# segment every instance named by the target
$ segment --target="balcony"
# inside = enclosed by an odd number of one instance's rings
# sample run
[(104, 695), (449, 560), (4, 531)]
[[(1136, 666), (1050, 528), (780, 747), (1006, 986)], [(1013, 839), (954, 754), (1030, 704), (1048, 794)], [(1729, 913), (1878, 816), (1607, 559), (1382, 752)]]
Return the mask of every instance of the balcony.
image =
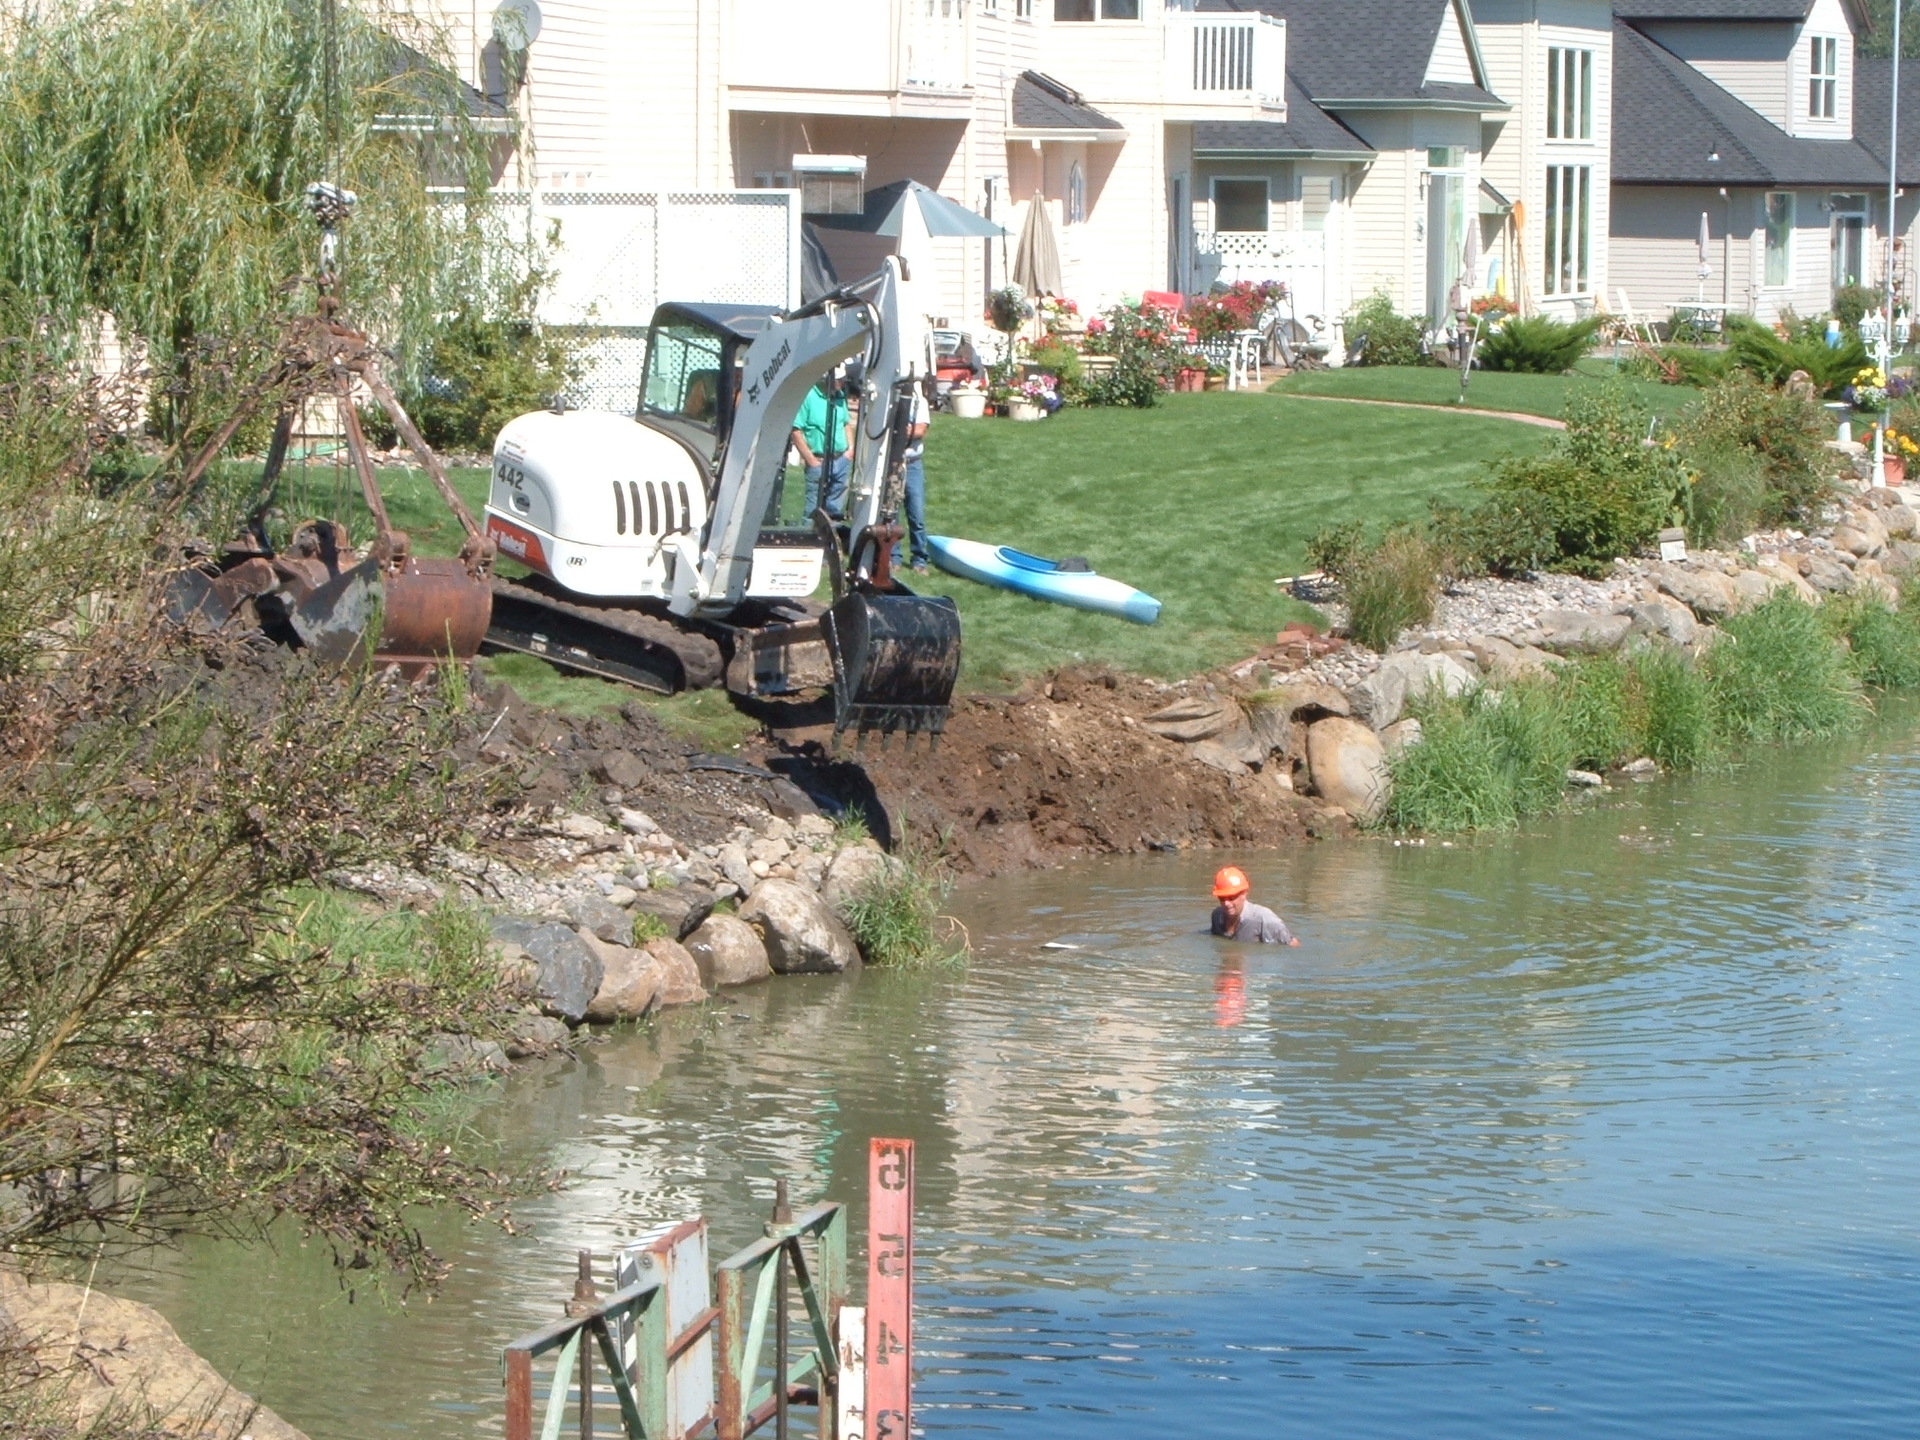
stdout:
[(731, 0), (726, 73), (731, 108), (757, 111), (885, 116), (965, 114), (971, 105), (972, 0)]
[(1165, 15), (1165, 100), (1170, 105), (1195, 111), (1195, 118), (1225, 118), (1220, 111), (1262, 112), (1250, 118), (1285, 120), (1286, 21), (1263, 14), (1200, 13), (1170, 10)]

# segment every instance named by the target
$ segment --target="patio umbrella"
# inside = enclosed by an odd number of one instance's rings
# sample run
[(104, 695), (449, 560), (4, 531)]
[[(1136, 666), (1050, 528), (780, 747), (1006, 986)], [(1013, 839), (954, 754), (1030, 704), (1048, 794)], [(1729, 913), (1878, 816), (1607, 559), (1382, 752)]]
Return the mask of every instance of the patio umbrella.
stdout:
[[(1698, 239), (1698, 278), (1702, 285), (1711, 272), (1709, 257), (1710, 229), (1708, 212), (1702, 211)], [(1703, 298), (1703, 292), (1698, 298)]]
[(1477, 215), (1469, 215), (1463, 247), (1462, 268), (1449, 299), (1449, 307), (1456, 312), (1466, 309), (1470, 304), (1473, 290), (1477, 284), (1480, 259), (1480, 225)]
[(1004, 235), (1005, 229), (916, 181), (903, 179), (865, 192), (863, 211), (858, 215), (815, 216), (808, 222), (820, 227), (896, 237), (910, 235), (918, 228), (931, 237), (986, 237)]
[(1010, 278), (1030, 296), (1060, 295), (1064, 287), (1058, 247), (1046, 201), (1037, 191), (1030, 205), (1017, 245)]

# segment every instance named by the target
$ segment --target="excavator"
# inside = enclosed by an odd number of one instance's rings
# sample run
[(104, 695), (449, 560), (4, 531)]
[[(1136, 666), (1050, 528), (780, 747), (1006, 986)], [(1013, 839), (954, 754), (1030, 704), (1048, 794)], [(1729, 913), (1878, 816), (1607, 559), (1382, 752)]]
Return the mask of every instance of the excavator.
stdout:
[[(891, 573), (915, 389), (932, 375), (928, 339), (901, 260), (790, 313), (768, 306), (663, 304), (655, 315), (635, 414), (557, 408), (516, 417), (497, 436), (483, 531), (382, 377), (370, 339), (337, 320), (331, 259), (352, 195), (318, 184), (310, 196), (323, 233), (319, 313), (291, 323), (278, 359), (187, 469), (193, 485), (250, 415), (277, 400), (278, 422), (246, 533), (216, 554), (197, 554), (173, 576), (168, 609), (181, 622), (225, 625), (237, 616), (335, 663), (366, 655), (416, 674), (445, 658), (471, 659), (483, 646), (533, 654), (563, 667), (665, 693), (723, 684), (741, 696), (774, 696), (831, 686), (835, 736), (940, 736), (961, 657), (958, 612), (951, 599), (915, 595)], [(276, 548), (263, 522), (276, 492), (295, 414), (310, 395), (331, 393), (341, 401), (351, 461), (377, 533), (363, 558), (336, 520), (308, 521)], [(790, 426), (807, 392), (850, 360), (861, 368), (845, 520), (820, 510), (797, 526), (781, 521)], [(422, 559), (390, 524), (353, 406), (356, 386), (371, 391), (423, 464), (467, 536), (458, 559)], [(512, 580), (496, 572), (495, 559), (515, 562), (529, 573)], [(831, 601), (813, 599), (825, 570)]]
[[(932, 375), (928, 338), (902, 258), (890, 256), (878, 273), (790, 312), (764, 306), (664, 303), (652, 319), (639, 403), (634, 414), (557, 408), (523, 415), (505, 425), (495, 443), (484, 535), (527, 576), (494, 578), (487, 646), (535, 655), (567, 668), (663, 692), (720, 685), (742, 696), (773, 696), (831, 684), (836, 732), (940, 735), (961, 656), (958, 612), (951, 599), (916, 595), (892, 573), (914, 392)], [(851, 380), (854, 432), (844, 521), (817, 510), (799, 525), (781, 523), (790, 430), (804, 398), (845, 363)], [(831, 584), (828, 604), (813, 600), (824, 570)]]

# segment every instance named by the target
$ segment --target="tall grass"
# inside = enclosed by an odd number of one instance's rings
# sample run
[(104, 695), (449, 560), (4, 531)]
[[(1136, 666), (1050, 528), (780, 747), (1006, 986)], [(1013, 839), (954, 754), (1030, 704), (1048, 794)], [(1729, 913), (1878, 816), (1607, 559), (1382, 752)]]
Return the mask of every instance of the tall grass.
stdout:
[(969, 950), (959, 923), (941, 912), (952, 886), (951, 876), (938, 852), (904, 833), (898, 853), (847, 903), (847, 923), (865, 960), (874, 965), (904, 968), (963, 962)]
[(1603, 769), (1645, 755), (1671, 770), (1695, 769), (1750, 743), (1831, 736), (1854, 726), (1867, 710), (1861, 687), (1920, 688), (1920, 605), (1900, 612), (1865, 599), (1833, 603), (1825, 615), (1786, 593), (1724, 624), (1719, 642), (1698, 662), (1680, 649), (1649, 645), (1566, 663), (1549, 676), (1494, 691), (1482, 687), (1452, 698), (1431, 695), (1414, 706), (1423, 723), (1423, 741), (1390, 761), (1393, 783), (1383, 826), (1441, 832), (1506, 828), (1561, 804), (1568, 767)]

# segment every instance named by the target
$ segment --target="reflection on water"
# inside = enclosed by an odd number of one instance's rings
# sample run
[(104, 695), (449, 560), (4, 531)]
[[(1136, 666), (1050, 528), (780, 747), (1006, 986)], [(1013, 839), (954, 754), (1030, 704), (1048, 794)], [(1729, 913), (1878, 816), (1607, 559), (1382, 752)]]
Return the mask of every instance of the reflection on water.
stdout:
[(1453, 846), (1327, 845), (1249, 861), (1257, 898), (1286, 914), (1303, 947), (1234, 947), (1203, 934), (1214, 855), (1125, 861), (995, 883), (960, 897), (980, 955), (964, 975), (872, 975), (766, 985), (511, 1079), (484, 1122), (516, 1154), (548, 1138), (574, 1182), (520, 1207), (531, 1236), (443, 1225), (434, 1236), (457, 1267), (439, 1299), (403, 1312), (341, 1301), (324, 1258), (293, 1244), (269, 1256), (204, 1247), (137, 1281), (208, 1355), (321, 1440), (498, 1433), (500, 1343), (558, 1312), (576, 1244), (604, 1248), (648, 1223), (705, 1211), (722, 1249), (755, 1237), (777, 1172), (802, 1196), (859, 1197), (868, 1136), (910, 1133), (920, 1148), (921, 1419), (928, 1430), (1006, 1435), (1606, 1436), (1860, 1436), (1908, 1434), (1920, 1400), (1920, 1160), (1915, 1159), (1919, 778), (1911, 720), (1845, 749), (1777, 757), (1730, 780), (1644, 787), (1521, 835)]

